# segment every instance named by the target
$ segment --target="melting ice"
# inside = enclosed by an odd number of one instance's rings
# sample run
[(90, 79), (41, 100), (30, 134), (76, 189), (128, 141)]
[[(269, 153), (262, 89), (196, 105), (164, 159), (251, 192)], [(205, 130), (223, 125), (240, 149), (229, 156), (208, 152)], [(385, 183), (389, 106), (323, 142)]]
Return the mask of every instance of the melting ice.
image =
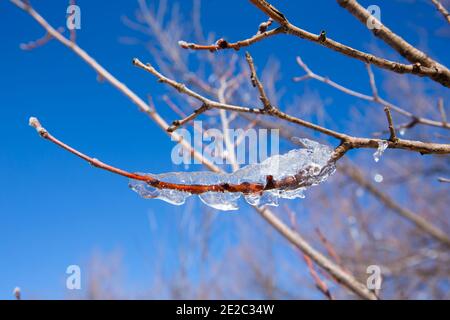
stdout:
[(389, 145), (388, 141), (383, 140), (383, 141), (378, 142), (378, 147), (376, 151), (373, 155), (374, 160), (375, 162), (379, 162), (380, 159), (384, 152), (387, 148)]
[[(275, 189), (256, 194), (243, 195), (246, 201), (253, 206), (259, 206), (266, 205), (277, 206), (279, 198), (291, 199), (304, 198), (304, 191), (311, 186), (316, 185), (326, 180), (335, 170), (334, 164), (329, 163), (333, 150), (329, 147), (307, 139), (297, 139), (304, 148), (292, 150), (285, 154), (272, 156), (258, 164), (252, 164), (244, 167), (230, 174), (225, 174), (209, 172), (175, 172), (160, 174), (145, 174), (161, 181), (182, 184), (213, 185), (226, 183), (231, 184), (239, 184), (244, 182), (265, 184), (267, 175), (271, 175), (276, 180), (302, 173), (302, 185), (287, 190)], [(182, 205), (191, 194), (187, 192), (165, 189), (157, 189), (142, 181), (130, 180), (130, 188), (144, 198), (159, 199), (175, 205)], [(242, 194), (226, 192), (209, 192), (199, 195), (202, 202), (213, 208), (225, 211), (238, 209), (238, 201)]]

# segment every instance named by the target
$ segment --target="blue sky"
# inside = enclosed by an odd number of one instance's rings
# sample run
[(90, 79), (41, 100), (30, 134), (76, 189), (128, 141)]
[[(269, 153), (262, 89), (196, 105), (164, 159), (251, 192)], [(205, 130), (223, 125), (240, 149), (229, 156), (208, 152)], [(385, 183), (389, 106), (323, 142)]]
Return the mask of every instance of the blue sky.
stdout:
[[(0, 268), (0, 299), (9, 299), (14, 286), (22, 287), (25, 297), (62, 298), (68, 295), (64, 285), (66, 267), (71, 264), (85, 266), (94, 249), (106, 252), (117, 250), (122, 252), (131, 283), (143, 288), (149, 280), (146, 274), (153, 263), (146, 258), (149, 244), (155, 245), (164, 235), (150, 231), (149, 216), (169, 227), (186, 207), (175, 207), (161, 202), (141, 199), (127, 188), (127, 181), (120, 177), (92, 168), (71, 155), (40, 139), (28, 125), (28, 116), (38, 116), (55, 135), (83, 151), (109, 163), (134, 171), (164, 172), (183, 169), (171, 165), (170, 154), (173, 145), (164, 133), (120, 93), (107, 84), (97, 82), (95, 73), (69, 50), (55, 41), (30, 52), (20, 50), (19, 44), (41, 37), (45, 33), (32, 19), (7, 1), (0, 1), (0, 37), (1, 41), (0, 64)], [(79, 0), (82, 13), (82, 28), (78, 33), (78, 43), (112, 73), (143, 97), (150, 92), (156, 97), (162, 90), (154, 80), (131, 65), (132, 57), (138, 57), (144, 61), (153, 61), (142, 47), (122, 45), (118, 40), (120, 36), (134, 35), (120, 21), (122, 15), (132, 16), (138, 4), (133, 1), (95, 1)], [(255, 60), (264, 63), (271, 56), (282, 60), (282, 75), (288, 89), (297, 88), (288, 79), (302, 73), (295, 64), (295, 56), (300, 53), (311, 67), (359, 90), (370, 92), (363, 65), (328, 50), (292, 37), (280, 36), (250, 48)], [(413, 44), (425, 45), (428, 52), (446, 64), (450, 64), (448, 37), (431, 37), (445, 22), (425, 0), (410, 5), (405, 1), (361, 1), (363, 5), (380, 4), (383, 21)], [(312, 32), (326, 30), (329, 36), (361, 49), (374, 42), (369, 32), (332, 0), (273, 2), (288, 13), (291, 21)], [(237, 40), (253, 33), (264, 16), (246, 1), (231, 1), (208, 0), (202, 5), (203, 28), (231, 40)], [(68, 1), (34, 1), (37, 10), (54, 26), (65, 25), (65, 12)], [(320, 85), (314, 84), (337, 105), (353, 104), (354, 100)], [(214, 214), (225, 223), (232, 219), (239, 219), (240, 215), (196, 210), (195, 217), (205, 214)], [(184, 0), (181, 5), (188, 25), (191, 0)], [(431, 36), (424, 43), (419, 26)], [(172, 240), (165, 239), (163, 243), (170, 254)], [(167, 120), (173, 119), (173, 114), (162, 111)], [(345, 120), (345, 112), (336, 115)], [(383, 49), (381, 42), (375, 42)]]

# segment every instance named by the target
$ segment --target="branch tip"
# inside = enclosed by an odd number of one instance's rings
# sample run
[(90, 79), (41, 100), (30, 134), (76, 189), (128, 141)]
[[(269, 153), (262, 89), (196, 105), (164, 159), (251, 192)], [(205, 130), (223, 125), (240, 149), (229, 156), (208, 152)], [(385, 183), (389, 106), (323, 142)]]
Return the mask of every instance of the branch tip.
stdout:
[(46, 133), (47, 135), (47, 130), (44, 128), (42, 126), (38, 119), (39, 118), (34, 117), (30, 117), (29, 120), (29, 125), (34, 128), (35, 128), (38, 133), (42, 136), (44, 136)]

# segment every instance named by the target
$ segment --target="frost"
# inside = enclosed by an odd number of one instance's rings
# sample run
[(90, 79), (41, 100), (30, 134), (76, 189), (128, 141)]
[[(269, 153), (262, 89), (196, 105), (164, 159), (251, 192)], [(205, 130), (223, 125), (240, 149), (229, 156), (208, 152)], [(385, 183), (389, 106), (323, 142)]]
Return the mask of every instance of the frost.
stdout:
[[(288, 187), (263, 191), (259, 193), (246, 194), (227, 192), (209, 192), (198, 195), (203, 203), (215, 209), (225, 211), (238, 209), (238, 200), (242, 195), (250, 205), (257, 206), (267, 205), (277, 206), (280, 198), (288, 199), (305, 198), (304, 191), (310, 187), (325, 181), (335, 170), (334, 164), (329, 161), (333, 151), (330, 147), (318, 143), (307, 139), (299, 139), (295, 142), (305, 147), (300, 149), (294, 149), (285, 154), (272, 156), (260, 163), (248, 165), (230, 174), (224, 174), (209, 172), (176, 172), (160, 174), (145, 174), (161, 181), (180, 184), (197, 185), (240, 184), (247, 182), (266, 185), (267, 176), (272, 176), (275, 181), (279, 181), (284, 178), (292, 177), (296, 182)], [(182, 205), (191, 194), (183, 191), (166, 189), (157, 189), (142, 181), (130, 180), (130, 188), (144, 198), (159, 199), (175, 205)]]
[(379, 162), (380, 159), (384, 152), (387, 148), (389, 144), (388, 141), (383, 140), (383, 141), (378, 142), (378, 148), (376, 151), (373, 155), (374, 160), (375, 162)]

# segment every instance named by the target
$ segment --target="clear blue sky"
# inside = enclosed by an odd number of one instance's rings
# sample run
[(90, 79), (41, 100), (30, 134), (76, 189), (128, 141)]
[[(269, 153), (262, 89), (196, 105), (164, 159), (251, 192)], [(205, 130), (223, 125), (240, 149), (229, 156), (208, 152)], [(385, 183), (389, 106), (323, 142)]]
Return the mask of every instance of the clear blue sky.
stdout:
[[(14, 286), (22, 287), (25, 297), (61, 298), (67, 295), (64, 285), (66, 267), (72, 263), (84, 267), (94, 249), (106, 252), (117, 249), (123, 253), (131, 284), (140, 282), (152, 266), (145, 254), (149, 243), (157, 243), (163, 235), (150, 232), (149, 216), (154, 216), (161, 223), (167, 225), (179, 218), (184, 207), (174, 207), (159, 201), (143, 200), (129, 190), (123, 178), (92, 168), (71, 155), (40, 139), (28, 125), (28, 116), (38, 116), (53, 133), (67, 142), (100, 159), (133, 171), (163, 172), (183, 169), (171, 165), (170, 154), (173, 144), (161, 130), (136, 109), (134, 105), (108, 84), (97, 82), (95, 73), (69, 50), (55, 41), (30, 52), (22, 51), (18, 44), (41, 37), (45, 33), (35, 21), (7, 1), (0, 1), (0, 230), (0, 299), (9, 299)], [(132, 15), (138, 4), (133, 1), (95, 1), (79, 0), (82, 13), (82, 28), (78, 33), (78, 43), (121, 80), (143, 97), (150, 92), (155, 96), (162, 90), (150, 77), (131, 66), (131, 59), (136, 56), (152, 62), (147, 51), (140, 47), (120, 45), (118, 37), (134, 34), (120, 22), (121, 15)], [(251, 50), (256, 60), (264, 63), (271, 56), (282, 60), (282, 74), (288, 88), (293, 88), (289, 78), (302, 74), (293, 61), (299, 52), (311, 67), (360, 90), (370, 92), (363, 65), (313, 44), (290, 37), (282, 36), (256, 45)], [(367, 48), (373, 41), (369, 32), (332, 0), (311, 1), (276, 1), (293, 22), (313, 32), (327, 30), (329, 36), (361, 49)], [(223, 1), (207, 0), (202, 7), (204, 29), (233, 40), (252, 34), (264, 16), (246, 1), (238, 0)], [(445, 24), (425, 0), (409, 5), (407, 1), (361, 1), (364, 5), (380, 4), (383, 22), (415, 44), (422, 43), (417, 25), (431, 35)], [(65, 11), (68, 1), (33, 1), (37, 10), (55, 26), (65, 25)], [(426, 43), (428, 51), (445, 63), (450, 64), (449, 38), (431, 36)], [(341, 105), (355, 103), (352, 99), (313, 83), (334, 100), (332, 104)], [(240, 214), (210, 213), (225, 221), (240, 218)], [(191, 0), (182, 0), (182, 8), (188, 25)], [(162, 243), (170, 253), (171, 241), (166, 239)], [(173, 114), (163, 113), (169, 121)], [(206, 213), (197, 210), (196, 216)]]

